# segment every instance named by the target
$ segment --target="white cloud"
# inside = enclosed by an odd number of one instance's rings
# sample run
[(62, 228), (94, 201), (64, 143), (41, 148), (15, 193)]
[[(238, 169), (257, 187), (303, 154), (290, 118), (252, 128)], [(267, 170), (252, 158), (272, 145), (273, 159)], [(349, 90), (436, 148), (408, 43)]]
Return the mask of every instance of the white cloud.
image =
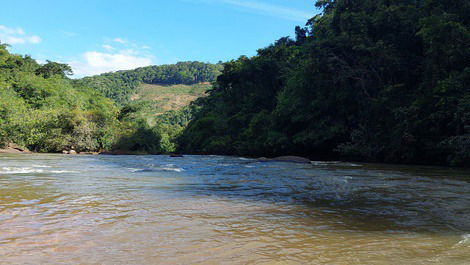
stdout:
[(25, 33), (22, 28), (12, 29), (14, 28), (9, 28), (3, 25), (0, 25), (0, 32), (3, 32), (4, 34), (17, 35), (24, 35)]
[(154, 64), (154, 56), (145, 48), (145, 45), (140, 45), (132, 41), (121, 38), (117, 38), (111, 39), (105, 38), (103, 43), (100, 45), (101, 49), (91, 50), (85, 52), (66, 63), (72, 67), (75, 78), (80, 78), (85, 76), (96, 75), (109, 72), (113, 72), (121, 70), (129, 70)]
[(41, 42), (42, 40), (41, 38), (35, 35), (34, 36), (28, 37), (27, 40), (31, 43), (36, 44)]
[(42, 40), (39, 36), (35, 35), (27, 35), (22, 28), (15, 28), (17, 29), (7, 27), (3, 25), (0, 25), (0, 42), (9, 44), (13, 45), (16, 44), (37, 44), (41, 42)]
[(73, 69), (76, 77), (80, 77), (99, 74), (108, 72), (112, 72), (120, 70), (129, 70), (145, 66), (153, 65), (153, 57), (148, 55), (140, 55), (134, 51), (130, 52), (129, 50), (123, 50), (113, 53), (107, 52), (89, 51), (82, 54), (80, 60), (69, 62)]
[(111, 51), (116, 49), (112, 46), (107, 44), (103, 44), (102, 47), (106, 50)]
[(121, 38), (115, 38), (113, 41), (118, 43), (125, 44), (127, 43), (127, 41)]

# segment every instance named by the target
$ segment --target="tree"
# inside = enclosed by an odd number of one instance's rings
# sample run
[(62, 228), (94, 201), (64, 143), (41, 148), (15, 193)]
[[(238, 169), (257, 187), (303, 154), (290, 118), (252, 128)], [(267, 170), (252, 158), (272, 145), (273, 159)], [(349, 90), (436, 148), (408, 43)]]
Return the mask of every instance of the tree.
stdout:
[(47, 60), (47, 63), (43, 65), (35, 71), (36, 75), (39, 75), (45, 78), (50, 78), (56, 75), (60, 76), (60, 77), (64, 78), (73, 74), (72, 68), (68, 65), (55, 62), (54, 62)]

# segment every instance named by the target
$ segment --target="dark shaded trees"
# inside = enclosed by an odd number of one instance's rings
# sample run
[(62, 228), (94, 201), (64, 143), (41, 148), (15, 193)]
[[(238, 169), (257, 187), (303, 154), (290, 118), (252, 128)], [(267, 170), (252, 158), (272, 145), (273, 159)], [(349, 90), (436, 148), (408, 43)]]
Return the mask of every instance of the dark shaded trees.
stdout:
[(35, 73), (37, 74), (35, 75), (40, 75), (45, 78), (50, 78), (56, 75), (60, 76), (60, 77), (64, 78), (67, 76), (73, 75), (73, 73), (72, 69), (69, 65), (60, 63), (54, 62), (47, 60), (47, 63), (36, 69)]
[(470, 7), (468, 1), (417, 0), (328, 0), (315, 3), (324, 13), (309, 20), (306, 28), (296, 27), (296, 40), (284, 38), (272, 45), (258, 51), (258, 55), (251, 58), (242, 57), (224, 65), (224, 69), (209, 97), (200, 102), (201, 108), (181, 138), (181, 149), (188, 152), (250, 155), (272, 155), (295, 154), (308, 156), (315, 159), (346, 159), (372, 161), (458, 165), (470, 165), (469, 140), (469, 102), (470, 42), (469, 21)]

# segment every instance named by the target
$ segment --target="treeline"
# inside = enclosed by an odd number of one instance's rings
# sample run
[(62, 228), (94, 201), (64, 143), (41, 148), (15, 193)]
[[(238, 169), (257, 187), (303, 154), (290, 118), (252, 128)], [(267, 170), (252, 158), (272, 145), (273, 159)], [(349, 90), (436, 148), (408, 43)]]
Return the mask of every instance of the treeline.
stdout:
[(470, 165), (470, 0), (322, 0), (315, 3), (322, 13), (308, 21), (306, 27), (296, 27), (296, 39), (284, 38), (258, 52), (253, 58), (243, 57), (225, 64), (222, 74), (208, 97), (199, 100), (194, 104), (200, 107), (180, 139), (181, 151), (191, 153), (260, 156), (274, 156), (288, 154), (307, 156), (313, 159), (333, 159), (445, 165)]
[(142, 104), (132, 103), (119, 108), (114, 101), (106, 97), (96, 89), (88, 87), (67, 77), (72, 74), (72, 69), (67, 65), (49, 61), (44, 65), (39, 64), (29, 56), (14, 55), (9, 53), (6, 45), (0, 43), (0, 148), (11, 143), (24, 147), (37, 152), (61, 152), (65, 150), (74, 150), (78, 152), (84, 152), (110, 150), (140, 153), (149, 153), (156, 154), (170, 152), (176, 150), (175, 139), (178, 133), (182, 131), (182, 127), (187, 120), (188, 111), (183, 110), (171, 113), (171, 120), (167, 115), (160, 117), (157, 126), (150, 126), (141, 112)]
[(166, 85), (179, 84), (194, 84), (204, 82), (213, 82), (220, 73), (223, 67), (222, 63), (216, 64), (198, 62), (178, 62), (180, 63), (169, 65), (151, 66), (139, 68), (132, 70), (107, 73), (96, 76), (86, 77), (75, 82), (80, 85), (93, 88), (101, 92), (106, 96), (113, 99), (119, 104), (127, 103), (138, 85), (143, 83), (150, 84), (162, 84)]
[(113, 131), (116, 130), (118, 109), (112, 101), (93, 89), (80, 86), (74, 86), (66, 76), (71, 73), (71, 68), (67, 65), (51, 62), (41, 65), (30, 57), (10, 54), (7, 50), (5, 45), (0, 44), (0, 146), (9, 143), (14, 143), (38, 152), (59, 152), (65, 149), (75, 149), (81, 151), (89, 151), (110, 148), (114, 139)]

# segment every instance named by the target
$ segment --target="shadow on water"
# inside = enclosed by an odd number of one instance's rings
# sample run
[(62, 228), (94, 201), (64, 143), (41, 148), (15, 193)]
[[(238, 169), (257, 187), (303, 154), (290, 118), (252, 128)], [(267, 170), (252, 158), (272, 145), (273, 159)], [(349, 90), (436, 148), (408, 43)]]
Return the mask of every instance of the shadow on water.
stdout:
[(150, 191), (160, 192), (164, 190), (170, 192), (172, 196), (185, 196), (188, 200), (196, 196), (207, 196), (225, 200), (275, 204), (280, 207), (295, 207), (287, 215), (295, 215), (306, 222), (310, 219), (327, 218), (334, 219), (336, 224), (345, 229), (371, 231), (405, 231), (435, 233), (468, 233), (470, 229), (470, 176), (469, 170), (433, 167), (347, 163), (335, 162), (316, 162), (310, 165), (277, 162), (262, 163), (255, 160), (233, 157), (203, 156), (187, 156), (183, 158), (169, 158), (162, 156), (143, 156), (124, 161), (114, 158), (106, 158), (126, 168), (136, 169), (132, 174), (161, 179), (177, 179), (177, 181), (165, 184), (158, 181), (152, 186), (144, 188)]

